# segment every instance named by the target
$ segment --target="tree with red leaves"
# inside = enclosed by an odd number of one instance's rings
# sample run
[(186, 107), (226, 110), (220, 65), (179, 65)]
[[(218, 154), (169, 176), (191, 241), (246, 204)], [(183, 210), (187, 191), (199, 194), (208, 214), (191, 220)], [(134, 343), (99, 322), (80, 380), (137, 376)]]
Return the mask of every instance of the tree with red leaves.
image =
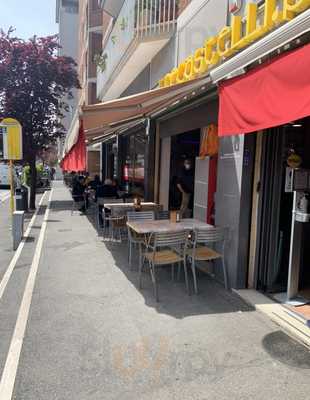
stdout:
[(52, 36), (41, 38), (34, 37), (26, 41), (12, 36), (12, 29), (7, 33), (0, 31), (0, 118), (9, 117), (15, 118), (22, 124), (23, 132), (24, 162), (29, 164), (31, 173), (30, 208), (35, 209), (36, 173), (36, 157), (49, 146), (56, 143), (57, 139), (66, 134), (61, 121), (65, 113), (69, 108), (64, 99), (73, 97), (71, 92), (73, 88), (80, 88), (75, 62), (72, 58), (58, 55), (59, 44), (56, 36)]

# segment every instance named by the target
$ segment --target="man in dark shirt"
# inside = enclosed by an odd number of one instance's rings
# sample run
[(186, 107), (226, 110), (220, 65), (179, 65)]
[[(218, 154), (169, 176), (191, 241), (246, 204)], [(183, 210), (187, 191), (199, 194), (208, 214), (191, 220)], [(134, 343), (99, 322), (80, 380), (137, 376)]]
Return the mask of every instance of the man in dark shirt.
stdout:
[(178, 179), (177, 188), (181, 192), (182, 196), (181, 208), (180, 209), (181, 218), (187, 218), (191, 217), (193, 208), (194, 181), (194, 173), (191, 160), (187, 159), (184, 162), (184, 167), (181, 174)]
[[(83, 202), (85, 198), (84, 197), (85, 188), (83, 184), (84, 180), (84, 178), (82, 177), (80, 177), (74, 181), (72, 188), (72, 196), (74, 201), (77, 202)], [(79, 210), (82, 212), (86, 211), (85, 210), (85, 205)]]

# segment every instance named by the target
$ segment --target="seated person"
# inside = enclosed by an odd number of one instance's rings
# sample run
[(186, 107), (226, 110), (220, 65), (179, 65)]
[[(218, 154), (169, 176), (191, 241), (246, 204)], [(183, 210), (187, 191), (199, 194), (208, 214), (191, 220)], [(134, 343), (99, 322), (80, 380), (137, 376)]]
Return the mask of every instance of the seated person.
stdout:
[(90, 188), (94, 190), (96, 190), (97, 187), (101, 185), (101, 183), (99, 175), (95, 175), (94, 180), (92, 180), (89, 184)]
[(108, 179), (107, 178), (104, 182), (104, 184), (102, 185), (97, 186), (96, 191), (95, 200), (97, 201), (98, 198), (118, 198), (117, 188), (114, 186), (113, 185), (112, 180)]
[[(72, 196), (74, 201), (77, 202), (83, 202), (84, 200), (84, 194), (85, 188), (83, 184), (84, 178), (80, 176), (77, 180), (74, 181), (72, 189)], [(85, 211), (85, 207), (83, 204), (83, 207), (79, 210), (81, 211)]]
[(86, 172), (84, 178), (84, 186), (87, 187), (88, 187), (90, 183), (92, 180), (90, 176), (89, 172)]
[[(112, 180), (108, 179), (106, 179), (103, 185), (98, 185), (96, 189), (95, 198), (96, 203), (98, 199), (99, 198), (118, 198), (117, 188), (113, 185)], [(102, 212), (103, 206), (99, 204), (98, 210), (99, 208), (99, 220), (101, 227), (103, 223), (102, 216)], [(109, 213), (109, 210), (106, 210), (107, 213)]]

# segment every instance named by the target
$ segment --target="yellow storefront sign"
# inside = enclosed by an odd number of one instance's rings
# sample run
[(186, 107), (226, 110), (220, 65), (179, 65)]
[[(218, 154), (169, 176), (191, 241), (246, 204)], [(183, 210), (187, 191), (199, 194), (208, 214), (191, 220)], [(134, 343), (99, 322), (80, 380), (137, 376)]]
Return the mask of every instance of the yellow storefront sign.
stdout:
[(6, 118), (1, 121), (0, 126), (1, 145), (0, 148), (0, 158), (7, 160), (19, 160), (23, 159), (23, 152), (22, 131), (22, 127), (18, 121), (12, 118)]
[(278, 26), (295, 18), (297, 15), (310, 8), (310, 0), (265, 0), (264, 4), (260, 7), (255, 3), (249, 2), (246, 7), (245, 17), (233, 15), (231, 21), (231, 26), (225, 26), (216, 36), (208, 38), (205, 42), (203, 47), (199, 48), (190, 56), (177, 67), (163, 77), (159, 82), (159, 87), (166, 87), (194, 79), (199, 76), (206, 73), (212, 68), (227, 58), (237, 53), (241, 50)]

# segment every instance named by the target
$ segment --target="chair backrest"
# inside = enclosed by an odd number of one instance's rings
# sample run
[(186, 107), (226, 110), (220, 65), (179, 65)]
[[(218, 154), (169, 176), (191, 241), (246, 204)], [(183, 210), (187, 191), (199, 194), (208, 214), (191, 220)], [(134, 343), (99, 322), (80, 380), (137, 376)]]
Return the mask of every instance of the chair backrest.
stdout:
[(189, 232), (188, 230), (183, 230), (179, 231), (173, 231), (169, 232), (161, 233), (158, 232), (154, 234), (154, 248), (167, 247), (186, 247), (188, 242)]
[(156, 215), (158, 220), (166, 220), (170, 218), (170, 212), (166, 210), (163, 211), (162, 209), (161, 211), (157, 211), (157, 215)]
[(125, 218), (127, 214), (128, 211), (132, 209), (131, 208), (117, 207), (111, 207), (111, 212), (112, 216), (123, 217)]
[(142, 211), (138, 212), (132, 211), (131, 212), (127, 212), (127, 220), (129, 221), (133, 221), (150, 220), (155, 220), (155, 216), (154, 211)]
[(226, 237), (226, 229), (222, 227), (215, 227), (213, 228), (209, 228), (195, 229), (194, 234), (194, 239), (195, 243), (211, 243), (224, 242)]

